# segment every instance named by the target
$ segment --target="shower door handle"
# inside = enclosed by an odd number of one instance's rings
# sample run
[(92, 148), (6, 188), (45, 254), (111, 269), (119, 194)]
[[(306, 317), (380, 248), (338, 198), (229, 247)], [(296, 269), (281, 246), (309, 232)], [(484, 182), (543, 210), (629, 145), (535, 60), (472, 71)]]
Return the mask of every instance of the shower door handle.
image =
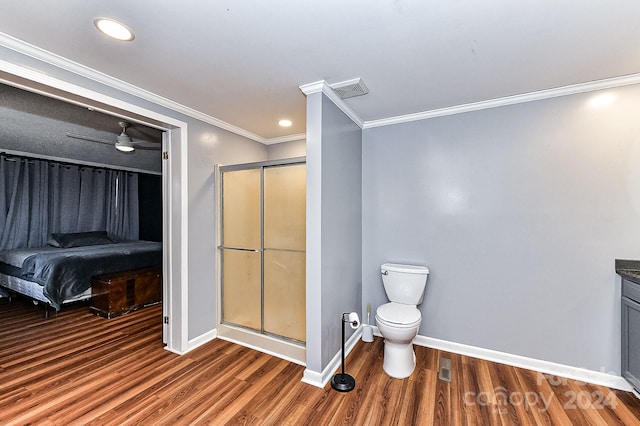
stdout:
[(262, 249), (258, 249), (240, 248), (234, 247), (218, 246), (218, 249), (225, 250), (232, 250), (243, 251), (259, 253), (262, 252)]

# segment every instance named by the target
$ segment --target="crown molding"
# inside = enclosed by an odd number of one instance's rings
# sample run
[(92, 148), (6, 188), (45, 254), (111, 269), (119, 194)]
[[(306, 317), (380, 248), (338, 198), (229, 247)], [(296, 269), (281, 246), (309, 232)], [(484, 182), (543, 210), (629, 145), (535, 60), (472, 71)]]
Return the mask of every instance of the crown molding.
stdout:
[[(557, 97), (608, 89), (640, 83), (640, 73), (588, 82), (471, 103), (381, 119), (364, 121), (347, 103), (338, 96), (324, 80), (300, 86), (300, 90), (306, 95), (322, 92), (357, 125), (362, 129), (373, 128), (486, 109), (518, 104)], [(297, 134), (271, 138), (265, 138), (254, 133), (151, 92), (38, 47), (1, 32), (0, 33), (0, 46), (61, 69), (161, 106), (257, 142), (267, 145), (304, 139), (306, 134)]]
[(266, 139), (265, 138), (263, 142), (265, 145), (269, 145), (281, 143), (302, 140), (306, 139), (306, 133), (302, 133), (300, 134), (296, 134), (285, 136), (277, 137)]
[(299, 134), (273, 138), (265, 138), (219, 119), (131, 84), (53, 53), (1, 32), (0, 33), (0, 46), (61, 69), (104, 85), (129, 94), (179, 113), (215, 126), (241, 136), (266, 145), (295, 140), (303, 139), (307, 136)]
[(362, 129), (364, 125), (364, 121), (354, 112), (348, 104), (347, 105), (323, 79), (319, 81), (303, 85), (299, 87), (304, 94), (308, 96), (308, 95), (320, 92), (324, 94), (346, 115), (360, 128)]
[(375, 120), (365, 121), (363, 128), (365, 129), (391, 125), (468, 112), (541, 100), (613, 88), (640, 83), (640, 73), (593, 81), (527, 93), (460, 105), (404, 115)]

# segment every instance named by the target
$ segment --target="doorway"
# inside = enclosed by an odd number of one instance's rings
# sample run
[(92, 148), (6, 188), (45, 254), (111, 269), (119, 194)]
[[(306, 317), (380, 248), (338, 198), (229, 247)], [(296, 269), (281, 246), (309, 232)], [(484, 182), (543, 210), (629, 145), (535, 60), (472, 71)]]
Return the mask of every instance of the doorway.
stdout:
[(180, 354), (186, 353), (189, 349), (187, 322), (187, 302), (188, 274), (186, 273), (187, 237), (186, 233), (188, 212), (186, 203), (182, 202), (186, 189), (179, 183), (187, 181), (186, 159), (187, 155), (187, 123), (169, 116), (67, 82), (23, 66), (0, 61), (0, 83), (81, 106), (131, 122), (135, 122), (162, 130), (164, 135), (162, 144), (167, 160), (162, 162), (163, 216), (163, 341), (167, 350)]
[(305, 346), (306, 334), (306, 167), (303, 159), (294, 159), (289, 161), (256, 163), (244, 165), (226, 166), (220, 168), (221, 196), (221, 242), (220, 248), (221, 278), (221, 323), (301, 346)]

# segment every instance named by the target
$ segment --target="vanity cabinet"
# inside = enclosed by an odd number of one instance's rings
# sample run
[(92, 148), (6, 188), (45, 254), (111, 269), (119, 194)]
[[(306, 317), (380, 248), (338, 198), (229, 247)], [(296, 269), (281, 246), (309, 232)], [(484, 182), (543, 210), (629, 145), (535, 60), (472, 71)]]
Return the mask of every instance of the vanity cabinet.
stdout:
[(627, 279), (622, 278), (622, 321), (621, 328), (622, 334), (621, 338), (622, 346), (622, 375), (636, 390), (640, 391), (640, 285)]

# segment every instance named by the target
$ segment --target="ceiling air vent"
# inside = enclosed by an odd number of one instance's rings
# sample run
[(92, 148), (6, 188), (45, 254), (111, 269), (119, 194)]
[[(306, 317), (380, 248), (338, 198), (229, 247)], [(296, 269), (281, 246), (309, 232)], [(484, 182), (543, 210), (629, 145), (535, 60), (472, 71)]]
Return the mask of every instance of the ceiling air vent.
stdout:
[(358, 78), (350, 80), (341, 82), (329, 85), (341, 99), (345, 99), (353, 97), (360, 96), (367, 94), (369, 91), (364, 83), (361, 78)]

